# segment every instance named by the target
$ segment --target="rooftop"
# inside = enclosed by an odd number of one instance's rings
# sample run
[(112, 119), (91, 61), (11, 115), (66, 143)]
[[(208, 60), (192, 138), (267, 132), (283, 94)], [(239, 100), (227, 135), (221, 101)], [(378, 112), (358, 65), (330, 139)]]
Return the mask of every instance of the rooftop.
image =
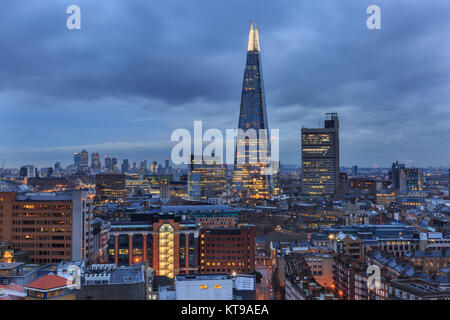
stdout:
[(69, 193), (28, 193), (24, 194), (19, 194), (16, 196), (16, 200), (19, 201), (72, 201), (72, 195)]
[(177, 275), (176, 278), (177, 281), (187, 281), (206, 280), (224, 280), (231, 279), (230, 275), (224, 274), (210, 274), (206, 275), (200, 274), (195, 274), (193, 275)]
[(24, 263), (22, 262), (6, 263), (2, 263), (4, 262), (0, 263), (0, 270), (9, 270), (14, 269), (20, 266), (24, 265)]
[(44, 291), (52, 290), (65, 287), (73, 284), (73, 282), (65, 278), (55, 275), (49, 275), (51, 274), (44, 276), (32, 282), (25, 286), (26, 289), (32, 289)]

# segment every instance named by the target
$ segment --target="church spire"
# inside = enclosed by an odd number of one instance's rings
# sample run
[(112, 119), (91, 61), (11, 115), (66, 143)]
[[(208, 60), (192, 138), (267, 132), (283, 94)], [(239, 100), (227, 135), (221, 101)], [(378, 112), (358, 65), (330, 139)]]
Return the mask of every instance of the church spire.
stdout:
[(252, 21), (251, 24), (249, 35), (248, 47), (248, 51), (254, 51), (259, 52), (260, 50), (259, 41), (259, 37), (257, 28), (256, 24), (257, 23)]

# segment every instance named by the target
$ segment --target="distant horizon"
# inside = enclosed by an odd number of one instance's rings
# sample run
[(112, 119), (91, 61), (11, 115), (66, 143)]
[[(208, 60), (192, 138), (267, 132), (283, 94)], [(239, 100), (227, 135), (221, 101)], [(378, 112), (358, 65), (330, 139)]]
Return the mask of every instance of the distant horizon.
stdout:
[[(413, 166), (405, 164), (406, 168), (432, 169), (436, 169), (449, 170), (450, 167), (442, 166)], [(21, 166), (31, 165), (38, 169), (51, 167), (54, 168), (54, 164), (46, 166), (45, 165), (37, 166), (31, 163), (27, 163), (16, 167), (11, 167), (5, 166), (4, 170), (12, 170), (14, 169), (19, 170)], [(391, 166), (386, 167), (382, 166), (375, 167), (373, 166), (361, 166), (357, 165), (358, 170), (382, 170), (391, 169)], [(140, 160), (133, 160), (128, 159), (129, 161), (130, 167), (133, 162), (136, 161), (137, 167), (139, 167), (139, 162), (142, 161), (147, 160), (148, 168), (152, 162), (157, 160), (144, 159)], [(287, 163), (285, 164), (281, 163), (281, 167), (290, 167), (301, 168), (301, 164), (295, 164)], [(173, 165), (171, 162), (170, 165), (171, 167), (176, 169), (178, 168), (187, 169), (187, 165)], [(352, 166), (340, 166), (340, 169), (352, 170)], [(64, 169), (69, 166), (74, 164), (70, 163), (66, 165), (60, 163), (62, 168)], [(120, 161), (128, 158), (124, 158), (122, 159), (118, 159), (119, 164), (123, 163)], [(158, 165), (165, 163), (162, 161), (157, 161)], [(104, 165), (104, 162), (101, 162), (103, 169)], [(89, 167), (91, 166), (89, 160)]]

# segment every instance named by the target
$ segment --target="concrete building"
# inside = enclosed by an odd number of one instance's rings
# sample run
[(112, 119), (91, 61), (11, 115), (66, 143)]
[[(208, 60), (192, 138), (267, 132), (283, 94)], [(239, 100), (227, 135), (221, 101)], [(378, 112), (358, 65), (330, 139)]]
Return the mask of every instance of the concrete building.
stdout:
[(84, 259), (89, 260), (97, 254), (93, 252), (92, 214), (91, 209), (92, 199), (86, 191), (75, 191), (71, 193), (31, 193), (19, 194), (15, 192), (0, 193), (0, 240), (10, 242), (12, 249), (28, 252), (30, 262), (39, 264), (60, 262), (62, 260), (79, 260)]
[(392, 187), (393, 189), (401, 192), (406, 191), (407, 186), (406, 177), (406, 169), (405, 164), (399, 164), (397, 160), (396, 162), (392, 164), (391, 176), (392, 178)]
[(30, 165), (25, 165), (20, 168), (20, 175), (21, 177), (32, 178), (36, 176), (35, 171), (35, 170), (34, 166)]
[(389, 300), (450, 300), (450, 292), (449, 288), (441, 285), (441, 284), (423, 279), (397, 279), (389, 282)]
[(333, 271), (334, 259), (332, 255), (325, 253), (310, 253), (305, 255), (305, 260), (308, 265), (315, 280), (318, 284), (325, 288), (331, 288), (334, 286), (333, 275)]
[(144, 264), (140, 263), (129, 267), (125, 266), (117, 267), (113, 264), (96, 264), (83, 268), (81, 275), (81, 286), (79, 290), (76, 290), (76, 300), (148, 300), (148, 287), (151, 285), (148, 280), (148, 271)]
[(175, 284), (176, 300), (233, 300), (233, 280), (228, 274), (201, 275), (195, 274), (197, 275), (179, 275), (175, 277)]

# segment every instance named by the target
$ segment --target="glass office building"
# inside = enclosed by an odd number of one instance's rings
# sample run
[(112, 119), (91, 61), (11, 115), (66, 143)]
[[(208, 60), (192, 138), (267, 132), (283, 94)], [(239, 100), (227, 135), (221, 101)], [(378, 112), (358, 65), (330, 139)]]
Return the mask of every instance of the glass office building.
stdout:
[(267, 199), (271, 196), (273, 188), (273, 178), (271, 174), (270, 139), (266, 110), (261, 61), (258, 30), (253, 22), (250, 29), (246, 65), (244, 75), (238, 129), (242, 129), (237, 137), (235, 155), (235, 166), (233, 178), (234, 189), (239, 192), (242, 198), (253, 199)]

